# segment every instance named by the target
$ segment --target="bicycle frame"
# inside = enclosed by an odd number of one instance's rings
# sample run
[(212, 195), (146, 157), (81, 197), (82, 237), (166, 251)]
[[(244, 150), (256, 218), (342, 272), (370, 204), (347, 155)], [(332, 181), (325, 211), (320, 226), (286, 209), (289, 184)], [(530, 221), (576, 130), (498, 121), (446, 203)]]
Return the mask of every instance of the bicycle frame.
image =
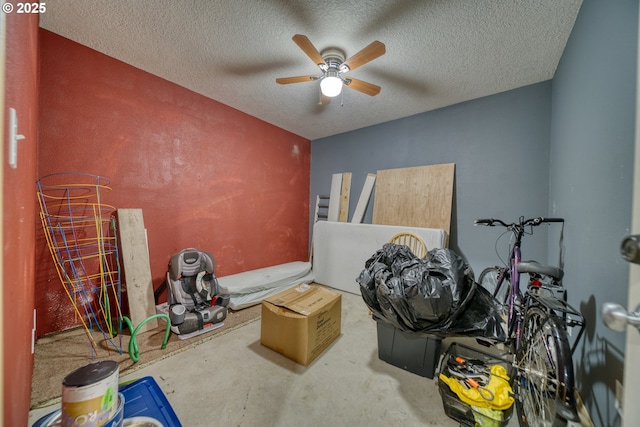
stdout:
[[(523, 314), (526, 309), (518, 310), (518, 299), (525, 305), (529, 302), (529, 298), (550, 311), (563, 313), (562, 314), (565, 319), (565, 327), (579, 327), (578, 332), (571, 347), (572, 355), (577, 346), (584, 331), (584, 320), (583, 316), (567, 303), (555, 297), (544, 297), (529, 293), (527, 289), (523, 294), (520, 290), (520, 273), (517, 266), (521, 259), (520, 236), (516, 235), (516, 241), (511, 251), (509, 265), (508, 269), (503, 269), (501, 274), (498, 279), (501, 287), (506, 277), (506, 272), (509, 271), (510, 281), (510, 291), (509, 295), (507, 323), (508, 327), (508, 339), (514, 339), (514, 351), (521, 350), (522, 344), (521, 330), (523, 319)], [(496, 293), (501, 289), (498, 287)], [(521, 229), (518, 233), (522, 233)]]
[(517, 309), (517, 301), (522, 299), (520, 291), (520, 274), (517, 268), (518, 263), (521, 261), (521, 240), (523, 232), (522, 228), (514, 230), (512, 229), (509, 230), (515, 235), (515, 242), (510, 252), (508, 268), (503, 268), (497, 280), (499, 285), (495, 291), (496, 295), (504, 284), (507, 272), (509, 272), (510, 287), (509, 292), (507, 323), (507, 335), (508, 339), (515, 338), (514, 343), (514, 353), (521, 348), (521, 337), (522, 315)]
[[(522, 375), (526, 390), (532, 390), (533, 386), (529, 381), (531, 373), (527, 365), (517, 366), (523, 357), (529, 358), (532, 341), (530, 337), (539, 333), (546, 324), (552, 325), (550, 330), (553, 337), (550, 341), (543, 340), (544, 346), (558, 376), (556, 383), (556, 405), (553, 411), (566, 420), (577, 420), (575, 399), (573, 393), (574, 387), (573, 366), (571, 357), (584, 331), (584, 319), (581, 314), (571, 307), (564, 298), (558, 298), (553, 287), (528, 284), (526, 290), (520, 291), (520, 273), (518, 266), (521, 261), (521, 242), (527, 226), (537, 226), (544, 222), (564, 222), (558, 218), (547, 219), (537, 218), (526, 220), (522, 216), (517, 223), (507, 224), (500, 220), (490, 219), (476, 220), (476, 224), (492, 225), (498, 224), (507, 228), (515, 240), (510, 251), (508, 263), (505, 267), (495, 267), (499, 273), (493, 295), (497, 298), (507, 277), (510, 281), (509, 297), (500, 301), (507, 304), (507, 339), (513, 355), (513, 365)], [(533, 268), (528, 264), (523, 273), (529, 273), (533, 279), (541, 274), (546, 275), (560, 281), (562, 272), (558, 273), (551, 267), (541, 266)], [(581, 327), (572, 347), (568, 341), (567, 327)], [(530, 319), (542, 318), (538, 329), (530, 329)], [(559, 352), (568, 356), (552, 358), (552, 354), (556, 354), (558, 347), (565, 348)], [(555, 350), (549, 348), (551, 340), (557, 346)], [(549, 379), (542, 377), (542, 389)], [(560, 284), (559, 289), (563, 289)]]
[[(516, 310), (516, 302), (520, 292), (520, 275), (517, 268), (518, 263), (521, 259), (520, 240), (518, 237), (513, 247), (510, 261), (511, 265), (510, 266), (511, 270), (510, 274), (511, 286), (511, 290), (509, 300), (509, 316), (508, 314), (509, 336), (511, 336), (515, 332), (515, 351), (519, 350), (521, 346), (521, 335), (522, 317), (520, 312)], [(515, 331), (513, 329), (515, 326)]]

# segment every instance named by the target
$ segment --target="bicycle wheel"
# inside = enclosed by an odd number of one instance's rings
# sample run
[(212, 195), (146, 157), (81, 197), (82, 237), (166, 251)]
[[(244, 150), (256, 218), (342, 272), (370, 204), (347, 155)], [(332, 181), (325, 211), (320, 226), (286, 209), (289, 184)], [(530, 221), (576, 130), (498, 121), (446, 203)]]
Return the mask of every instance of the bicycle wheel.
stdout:
[(541, 306), (527, 308), (522, 333), (522, 346), (517, 355), (518, 379), (516, 383), (516, 408), (521, 426), (558, 427), (566, 426), (567, 420), (576, 418), (572, 356), (566, 332), (557, 319)]
[[(481, 272), (478, 282), (481, 286), (490, 292), (499, 303), (504, 305), (508, 303), (508, 297), (510, 292), (511, 284), (510, 280), (508, 278), (508, 273), (504, 268), (496, 267), (488, 267)], [(500, 281), (500, 275), (505, 271), (504, 277)]]

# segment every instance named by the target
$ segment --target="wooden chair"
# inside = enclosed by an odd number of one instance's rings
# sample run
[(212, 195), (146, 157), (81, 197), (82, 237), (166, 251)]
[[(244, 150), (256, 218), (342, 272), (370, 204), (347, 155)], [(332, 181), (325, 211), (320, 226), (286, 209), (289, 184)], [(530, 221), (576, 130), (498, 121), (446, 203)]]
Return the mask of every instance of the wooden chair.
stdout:
[(408, 246), (411, 251), (419, 258), (423, 258), (427, 252), (427, 248), (422, 238), (414, 233), (410, 232), (400, 232), (391, 237), (389, 243)]

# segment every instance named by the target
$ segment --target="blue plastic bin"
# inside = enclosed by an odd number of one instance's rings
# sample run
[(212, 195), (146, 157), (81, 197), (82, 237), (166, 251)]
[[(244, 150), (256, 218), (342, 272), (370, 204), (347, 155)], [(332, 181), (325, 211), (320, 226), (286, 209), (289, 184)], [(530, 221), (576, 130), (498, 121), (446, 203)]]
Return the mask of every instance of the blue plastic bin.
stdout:
[[(148, 376), (119, 386), (119, 392), (124, 398), (124, 421), (128, 418), (143, 417), (148, 417), (156, 419), (165, 427), (183, 427), (163, 392), (153, 377)], [(60, 409), (41, 418), (33, 424), (33, 427), (52, 427), (60, 425)]]

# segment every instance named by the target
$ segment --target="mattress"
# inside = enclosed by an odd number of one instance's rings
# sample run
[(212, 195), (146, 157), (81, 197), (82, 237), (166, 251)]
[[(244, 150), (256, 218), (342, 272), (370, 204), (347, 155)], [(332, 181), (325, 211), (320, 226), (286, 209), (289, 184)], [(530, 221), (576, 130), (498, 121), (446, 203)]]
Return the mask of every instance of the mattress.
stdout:
[(360, 295), (360, 290), (356, 279), (364, 268), (365, 262), (394, 235), (399, 232), (408, 231), (415, 233), (423, 239), (428, 250), (447, 247), (447, 234), (445, 230), (441, 229), (399, 226), (320, 221), (314, 225), (313, 234), (313, 273), (315, 282), (341, 290)]
[(261, 303), (264, 298), (291, 287), (304, 282), (312, 282), (314, 278), (310, 262), (295, 261), (293, 262), (257, 269), (218, 278), (221, 293), (230, 295), (229, 309), (237, 310)]

